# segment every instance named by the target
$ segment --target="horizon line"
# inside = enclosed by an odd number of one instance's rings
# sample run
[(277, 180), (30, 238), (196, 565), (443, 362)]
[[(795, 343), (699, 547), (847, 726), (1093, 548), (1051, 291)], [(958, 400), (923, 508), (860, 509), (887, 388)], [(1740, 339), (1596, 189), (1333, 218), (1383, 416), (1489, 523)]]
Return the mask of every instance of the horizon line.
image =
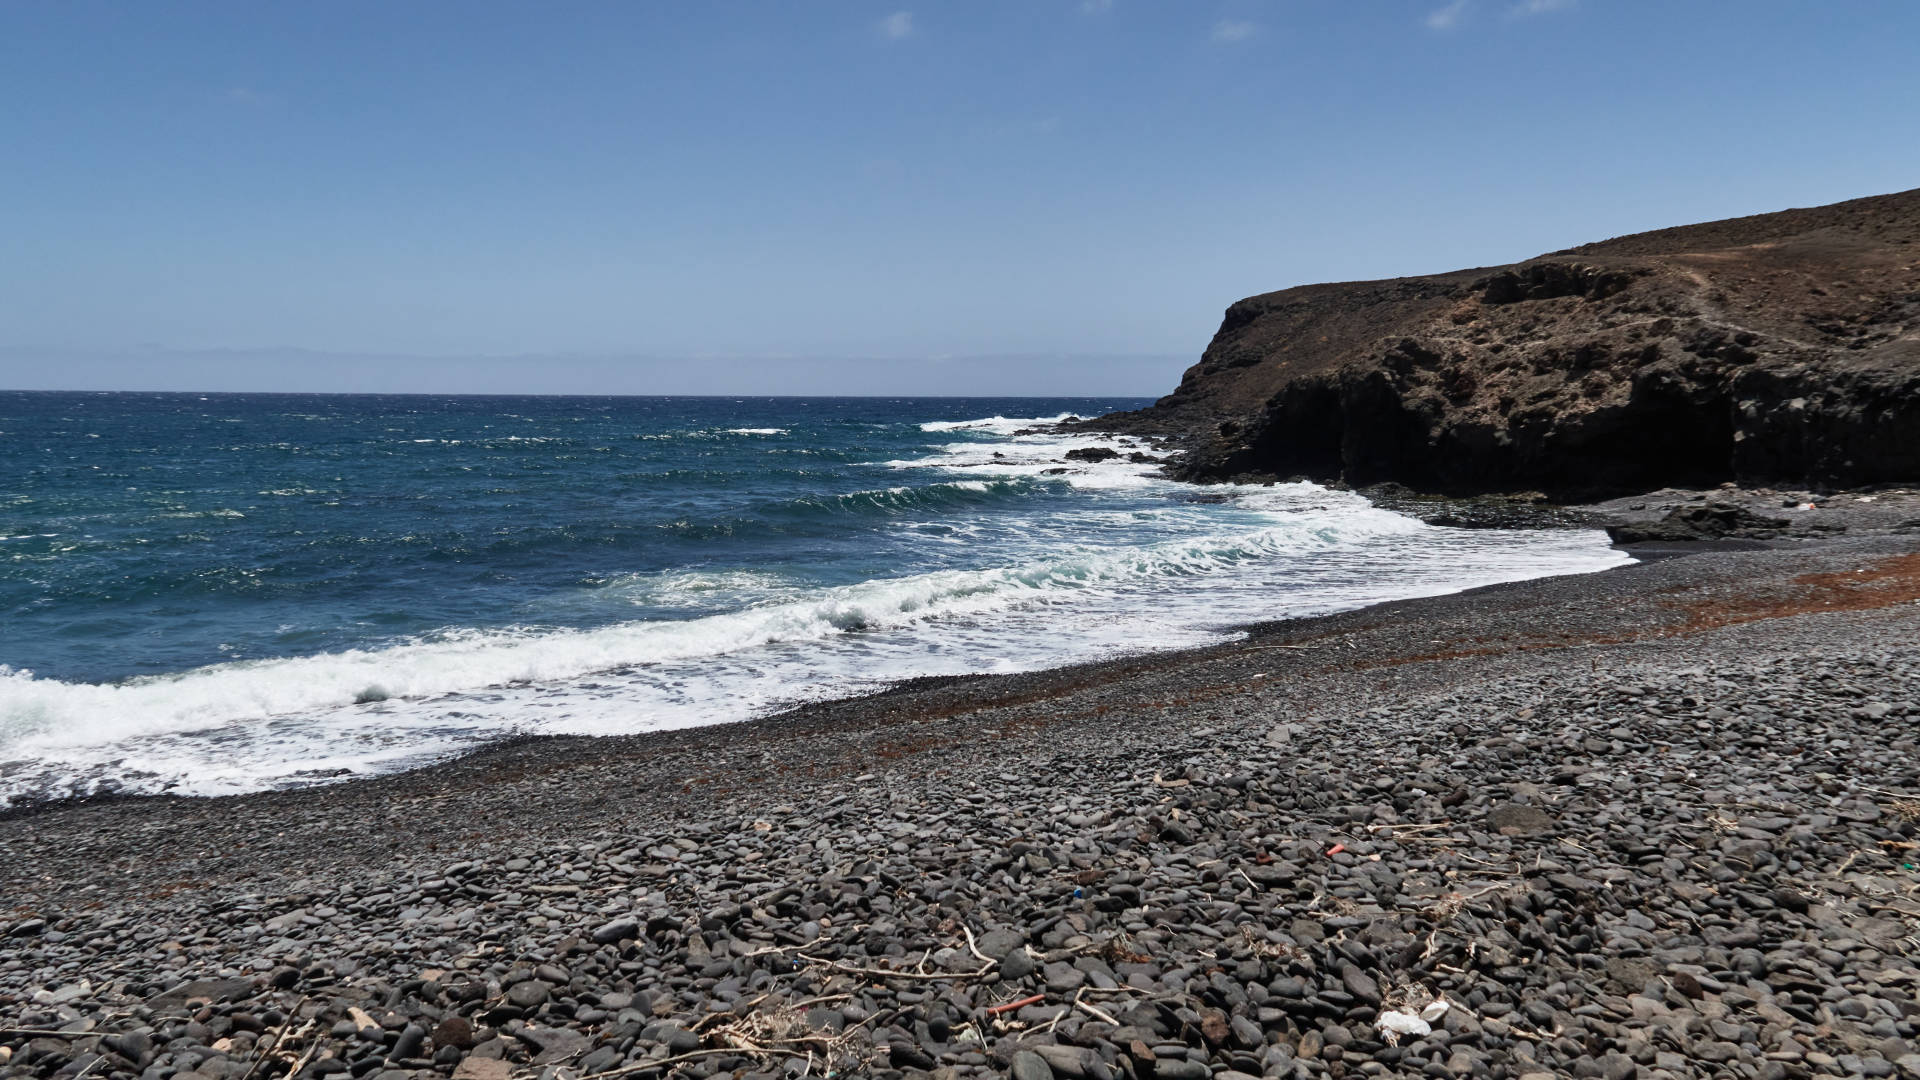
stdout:
[(413, 391), (321, 391), (299, 390), (271, 391), (191, 390), (15, 389), (0, 387), (0, 394), (56, 394), (106, 396), (122, 395), (225, 397), (307, 396), (322, 397), (537, 398), (747, 400), (1028, 400), (1036, 401), (1111, 400), (1156, 400), (1160, 395), (1122, 394), (1090, 395), (977, 394), (594, 394), (537, 392), (494, 393)]

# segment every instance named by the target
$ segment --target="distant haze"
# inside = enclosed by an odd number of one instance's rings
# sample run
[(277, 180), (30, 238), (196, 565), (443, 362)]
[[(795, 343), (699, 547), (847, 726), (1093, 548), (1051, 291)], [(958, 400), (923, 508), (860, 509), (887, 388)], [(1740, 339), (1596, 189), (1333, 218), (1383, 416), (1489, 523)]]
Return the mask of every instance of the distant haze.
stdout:
[(1622, 233), (1916, 187), (1920, 176), (1911, 105), (1920, 98), (1920, 5), (1889, 0), (1827, 6), (1774, 0), (1395, 0), (1370, 4), (1224, 0), (948, 0), (797, 4), (776, 0), (555, 5), (207, 0), (191, 4), (0, 4), (0, 208), (0, 387), (111, 387), (863, 393), (1128, 394), (1169, 391), (1236, 298), (1292, 285), (1492, 265)]
[(1157, 397), (1173, 388), (1191, 357), (1043, 355), (868, 358), (569, 356), (439, 357), (361, 355), (280, 350), (82, 352), (0, 348), (0, 390), (84, 390), (385, 393), (813, 396), (818, 395), (905, 396)]

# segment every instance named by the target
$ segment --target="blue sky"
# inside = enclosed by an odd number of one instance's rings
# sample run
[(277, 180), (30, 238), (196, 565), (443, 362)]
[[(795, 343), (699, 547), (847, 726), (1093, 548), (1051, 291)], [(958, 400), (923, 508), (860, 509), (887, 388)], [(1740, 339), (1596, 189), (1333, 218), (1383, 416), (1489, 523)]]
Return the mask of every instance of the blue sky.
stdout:
[(1164, 393), (1199, 353), (1231, 300), (1288, 285), (1489, 265), (1619, 233), (1919, 186), (1920, 4), (1584, 0), (1307, 0), (581, 3), (0, 3), (0, 222), (0, 386), (97, 388), (751, 392), (758, 385), (794, 392)]

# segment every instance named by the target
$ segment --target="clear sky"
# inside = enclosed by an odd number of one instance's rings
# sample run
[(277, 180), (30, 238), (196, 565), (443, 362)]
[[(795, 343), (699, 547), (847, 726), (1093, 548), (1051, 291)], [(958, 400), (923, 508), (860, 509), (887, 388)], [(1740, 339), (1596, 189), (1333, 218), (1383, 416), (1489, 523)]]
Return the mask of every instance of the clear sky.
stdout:
[(567, 2), (0, 3), (0, 387), (678, 392), (1163, 393), (1238, 297), (1291, 285), (1488, 265), (1625, 232), (1920, 186), (1920, 3), (1655, 0), (1083, 0)]

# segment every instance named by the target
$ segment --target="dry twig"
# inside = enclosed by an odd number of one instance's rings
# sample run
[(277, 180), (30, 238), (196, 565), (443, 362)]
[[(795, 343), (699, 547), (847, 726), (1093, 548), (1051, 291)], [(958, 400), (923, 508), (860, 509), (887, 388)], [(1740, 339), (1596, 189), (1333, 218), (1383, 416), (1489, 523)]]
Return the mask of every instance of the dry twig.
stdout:
[(991, 1007), (984, 1011), (989, 1015), (998, 1015), (1016, 1010), (1025, 1006), (1039, 1003), (1045, 1000), (1045, 994), (1035, 994), (1030, 996)]
[(805, 954), (799, 954), (801, 958), (815, 964), (825, 966), (842, 973), (879, 978), (933, 981), (964, 980), (982, 977), (992, 970), (992, 964), (976, 971), (948, 973), (940, 972), (928, 973), (922, 972), (860, 967)]
[(1080, 994), (1076, 994), (1075, 998), (1072, 1003), (1073, 1007), (1101, 1021), (1116, 1026), (1121, 1026), (1120, 1021), (1106, 1012), (1082, 1000)]
[(308, 999), (304, 994), (288, 1013), (285, 1020), (274, 1034), (270, 1042), (265, 1047), (256, 1047), (251, 1063), (240, 1080), (249, 1080), (259, 1068), (262, 1063), (278, 1048), (298, 1015), (300, 1008), (305, 1005)]

